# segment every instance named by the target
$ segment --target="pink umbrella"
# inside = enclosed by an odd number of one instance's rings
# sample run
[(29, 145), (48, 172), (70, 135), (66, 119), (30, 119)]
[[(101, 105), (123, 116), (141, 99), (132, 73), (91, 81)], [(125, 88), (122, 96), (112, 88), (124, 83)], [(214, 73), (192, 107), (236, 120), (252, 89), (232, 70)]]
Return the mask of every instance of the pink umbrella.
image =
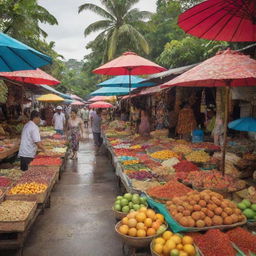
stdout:
[(115, 107), (111, 104), (103, 101), (97, 101), (99, 102), (95, 102), (89, 105), (89, 107), (94, 109), (99, 108), (111, 108)]
[(87, 101), (91, 102), (104, 101), (115, 101), (116, 97), (114, 96), (94, 96), (96, 97), (93, 97)]
[(70, 104), (73, 105), (74, 107), (74, 105), (78, 106), (82, 106), (86, 104), (80, 101), (76, 101)]
[(9, 79), (12, 80), (24, 83), (33, 84), (39, 84), (52, 85), (56, 85), (60, 84), (60, 81), (59, 81), (50, 75), (40, 69), (35, 69), (37, 70), (26, 70), (22, 71), (6, 72), (0, 72), (0, 77), (4, 77)]
[(78, 96), (74, 94), (69, 95), (71, 96), (71, 98), (76, 100), (83, 101), (83, 99)]

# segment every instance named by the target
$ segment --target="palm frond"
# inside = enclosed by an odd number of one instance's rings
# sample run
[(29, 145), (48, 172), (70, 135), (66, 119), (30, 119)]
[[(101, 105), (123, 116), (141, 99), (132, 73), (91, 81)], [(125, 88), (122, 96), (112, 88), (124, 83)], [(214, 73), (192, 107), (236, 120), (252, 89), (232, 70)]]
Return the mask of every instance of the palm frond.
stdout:
[(145, 11), (140, 11), (139, 9), (135, 8), (133, 9), (132, 9), (124, 16), (124, 20), (128, 23), (130, 22), (145, 21), (143, 20), (147, 19), (151, 18), (153, 14), (151, 12)]
[(113, 1), (109, 0), (100, 0), (101, 4), (106, 7), (107, 10), (112, 16), (116, 18), (116, 13), (117, 15), (116, 11), (115, 4)]
[(118, 30), (116, 27), (111, 34), (110, 39), (109, 37), (108, 50), (108, 60), (114, 59), (113, 58), (116, 52), (118, 40)]
[(141, 49), (147, 54), (149, 54), (149, 46), (146, 40), (142, 34), (136, 29), (131, 25), (129, 24), (124, 24), (123, 26), (119, 28), (119, 34), (126, 34), (133, 42), (135, 46)]
[(104, 30), (110, 27), (111, 27), (112, 23), (112, 21), (108, 20), (99, 20), (101, 21), (97, 21), (93, 23), (86, 27), (84, 31), (84, 35), (85, 37), (91, 33), (93, 32), (97, 32), (97, 31), (101, 30), (105, 29)]
[(40, 21), (42, 23), (47, 23), (51, 25), (58, 25), (58, 21), (57, 20), (48, 10), (43, 7), (39, 5), (37, 6), (37, 10), (35, 14), (36, 15), (36, 19)]
[(125, 7), (127, 11), (125, 12), (127, 12), (136, 4), (141, 0), (128, 0), (130, 1), (125, 1), (126, 3), (125, 2)]
[(80, 6), (79, 7), (78, 13), (82, 12), (83, 11), (88, 10), (92, 11), (97, 14), (103, 17), (111, 20), (115, 20), (115, 18), (108, 12), (102, 8), (96, 5), (87, 3), (85, 4), (84, 4)]

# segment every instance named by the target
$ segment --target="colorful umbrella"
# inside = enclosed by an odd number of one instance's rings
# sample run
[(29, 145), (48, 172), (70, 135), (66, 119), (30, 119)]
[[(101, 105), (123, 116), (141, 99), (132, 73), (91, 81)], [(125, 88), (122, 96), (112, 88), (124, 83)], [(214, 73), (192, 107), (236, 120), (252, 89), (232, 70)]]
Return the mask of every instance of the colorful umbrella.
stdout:
[(76, 95), (72, 94), (70, 96), (71, 98), (79, 101), (83, 101), (83, 99)]
[[(97, 86), (106, 87), (125, 87), (129, 88), (129, 76), (125, 75), (121, 75), (123, 76), (117, 76), (113, 78), (107, 80), (97, 85)], [(155, 83), (151, 82), (146, 82), (142, 84), (141, 83), (146, 80), (136, 76), (131, 76), (131, 88), (146, 87), (155, 85)]]
[(65, 101), (65, 99), (54, 94), (47, 94), (45, 95), (40, 96), (42, 97), (37, 98), (38, 101), (45, 102), (53, 102), (51, 103), (57, 102), (61, 102)]
[(92, 102), (103, 101), (114, 102), (116, 101), (116, 97), (114, 96), (96, 96), (92, 98), (87, 101)]
[(80, 101), (73, 101), (75, 102), (71, 103), (71, 105), (82, 106), (86, 104)]
[(9, 72), (0, 72), (0, 77), (4, 77), (9, 79), (12, 80), (24, 83), (34, 84), (38, 84), (55, 85), (60, 84), (60, 81), (59, 81), (50, 75), (46, 73), (40, 69), (35, 69), (37, 70), (28, 70)]
[(52, 59), (48, 56), (43, 54), (28, 46), (12, 38), (5, 34), (0, 32), (0, 72), (11, 72), (21, 70), (33, 70), (39, 67), (50, 64), (52, 63)]
[(195, 87), (226, 87), (226, 99), (224, 127), (224, 143), (223, 148), (222, 169), (224, 172), (225, 155), (227, 140), (227, 127), (228, 123), (229, 103), (230, 87), (249, 86), (256, 86), (256, 60), (235, 51), (228, 50), (218, 53), (213, 57), (203, 62), (199, 65), (186, 72), (170, 81), (162, 85), (161, 88), (165, 88), (174, 86)]
[(89, 105), (89, 107), (93, 109), (100, 108), (111, 108), (115, 107), (111, 104), (103, 101), (97, 101), (99, 102), (95, 102)]
[(231, 122), (228, 125), (229, 128), (235, 130), (249, 132), (256, 132), (256, 119), (251, 117), (247, 117), (239, 119), (238, 119)]
[(129, 88), (121, 87), (103, 87), (91, 93), (90, 96), (118, 96), (125, 95), (129, 94)]
[(191, 8), (179, 16), (178, 25), (187, 33), (197, 37), (211, 40), (240, 42), (241, 41), (256, 41), (256, 0), (208, 0)]

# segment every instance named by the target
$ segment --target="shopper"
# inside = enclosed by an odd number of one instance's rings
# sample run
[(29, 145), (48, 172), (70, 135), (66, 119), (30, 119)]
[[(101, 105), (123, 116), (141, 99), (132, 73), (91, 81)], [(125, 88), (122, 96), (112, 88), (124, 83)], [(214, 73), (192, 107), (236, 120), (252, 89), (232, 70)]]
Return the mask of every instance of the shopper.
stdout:
[(149, 137), (150, 135), (150, 120), (148, 112), (145, 110), (141, 110), (141, 115), (139, 129), (139, 134), (144, 137)]
[(169, 116), (167, 117), (169, 117), (168, 122), (169, 120), (169, 133), (168, 137), (170, 138), (174, 138), (176, 134), (176, 127), (178, 119), (178, 115), (174, 109), (169, 112)]
[(52, 120), (54, 128), (56, 132), (57, 133), (63, 135), (64, 133), (64, 129), (66, 122), (65, 114), (62, 112), (62, 108), (61, 106), (57, 106), (56, 111), (56, 112), (53, 117), (53, 120)]
[(80, 138), (83, 138), (85, 133), (84, 132), (84, 127), (82, 119), (77, 115), (77, 110), (72, 108), (69, 120), (67, 125), (69, 138), (70, 138), (71, 142), (72, 156), (71, 154), (70, 159), (77, 159), (77, 153), (79, 149), (79, 144)]
[(186, 102), (182, 104), (181, 109), (178, 116), (178, 121), (176, 131), (183, 139), (188, 140), (191, 138), (191, 134), (193, 130), (197, 127), (197, 124), (195, 118), (194, 113), (189, 103)]
[(91, 120), (91, 125), (93, 134), (94, 142), (96, 149), (96, 155), (98, 155), (100, 150), (101, 144), (102, 146), (101, 129), (101, 120), (102, 122), (101, 115), (101, 109), (97, 109), (96, 112), (94, 112), (92, 113), (90, 118)]
[(34, 158), (36, 154), (38, 148), (42, 150), (42, 151), (46, 151), (42, 144), (38, 124), (39, 126), (40, 120), (40, 114), (38, 111), (34, 110), (33, 112), (32, 110), (30, 117), (30, 121), (24, 126), (21, 137), (21, 141), (19, 150), (20, 162), (20, 167), (22, 171), (27, 171), (30, 163)]
[(89, 111), (85, 106), (81, 111), (81, 117), (84, 122), (85, 127), (88, 128), (89, 116)]

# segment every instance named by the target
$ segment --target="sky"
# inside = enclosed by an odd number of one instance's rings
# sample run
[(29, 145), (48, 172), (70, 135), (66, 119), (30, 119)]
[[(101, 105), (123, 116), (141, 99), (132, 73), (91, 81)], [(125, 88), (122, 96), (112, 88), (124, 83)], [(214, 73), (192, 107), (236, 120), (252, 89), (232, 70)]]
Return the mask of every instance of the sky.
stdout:
[[(52, 14), (57, 18), (59, 25), (57, 26), (51, 26), (43, 24), (40, 26), (48, 33), (47, 41), (55, 41), (55, 49), (58, 53), (62, 55), (67, 59), (74, 58), (72, 59), (82, 60), (84, 55), (88, 53), (85, 47), (88, 42), (94, 39), (97, 34), (92, 34), (85, 38), (83, 34), (84, 29), (91, 23), (100, 19), (100, 17), (90, 11), (85, 11), (79, 14), (78, 13), (78, 7), (85, 3), (92, 3), (100, 5), (100, 0), (39, 0), (38, 3), (44, 7)], [(140, 0), (139, 4), (136, 7), (143, 10), (154, 12), (156, 8), (156, 0)]]

